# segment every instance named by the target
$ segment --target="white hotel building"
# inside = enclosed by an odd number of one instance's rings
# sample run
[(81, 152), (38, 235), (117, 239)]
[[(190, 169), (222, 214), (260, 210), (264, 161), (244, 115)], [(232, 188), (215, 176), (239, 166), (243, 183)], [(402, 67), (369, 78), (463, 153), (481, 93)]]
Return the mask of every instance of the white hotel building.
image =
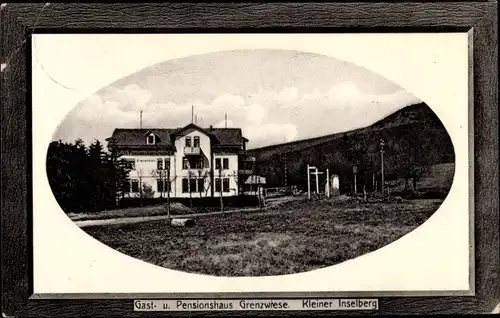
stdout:
[(209, 128), (205, 129), (191, 123), (184, 127), (176, 129), (115, 129), (112, 136), (107, 139), (109, 148), (116, 152), (119, 158), (127, 161), (131, 170), (129, 174), (130, 186), (125, 192), (125, 197), (139, 197), (145, 184), (154, 191), (154, 197), (166, 197), (169, 190), (169, 197), (176, 198), (233, 196), (241, 194), (245, 180), (253, 173), (255, 158), (246, 156), (246, 144), (248, 140), (243, 136), (240, 128)]

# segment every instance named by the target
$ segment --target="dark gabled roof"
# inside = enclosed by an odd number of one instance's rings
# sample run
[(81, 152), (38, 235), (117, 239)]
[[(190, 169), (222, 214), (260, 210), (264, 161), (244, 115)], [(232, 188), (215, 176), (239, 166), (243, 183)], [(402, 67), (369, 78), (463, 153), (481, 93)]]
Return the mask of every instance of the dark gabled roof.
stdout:
[(184, 127), (171, 129), (157, 128), (135, 129), (119, 128), (115, 129), (112, 136), (105, 140), (109, 141), (113, 140), (118, 146), (153, 146), (146, 144), (146, 135), (150, 132), (155, 134), (159, 139), (158, 145), (166, 146), (173, 145), (174, 136), (189, 128), (194, 128), (202, 131), (213, 138), (214, 145), (221, 146), (241, 146), (242, 140), (249, 141), (242, 136), (242, 132), (240, 128), (202, 128), (192, 124), (190, 124)]
[(190, 128), (198, 130), (209, 136), (211, 136), (210, 132), (205, 129), (200, 127), (193, 123), (191, 123), (186, 126), (177, 129), (171, 134), (175, 135), (179, 134), (184, 131)]
[(214, 135), (218, 141), (220, 145), (224, 146), (233, 145), (241, 145), (242, 141), (242, 139), (247, 139), (242, 136), (242, 130), (239, 128), (210, 128), (206, 130), (213, 135)]
[(154, 128), (142, 129), (132, 129), (118, 128), (114, 130), (113, 135), (109, 138), (107, 140), (113, 139), (117, 145), (124, 146), (130, 146), (145, 145), (146, 137), (149, 132), (153, 133), (160, 139), (157, 142), (158, 145), (171, 145), (171, 135), (176, 129), (158, 129)]

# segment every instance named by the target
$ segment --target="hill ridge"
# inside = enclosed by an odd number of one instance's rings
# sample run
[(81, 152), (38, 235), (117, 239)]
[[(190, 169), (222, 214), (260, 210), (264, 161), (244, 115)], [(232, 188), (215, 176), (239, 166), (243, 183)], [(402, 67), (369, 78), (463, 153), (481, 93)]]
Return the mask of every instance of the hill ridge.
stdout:
[(450, 163), (455, 161), (454, 149), (449, 134), (435, 113), (424, 103), (418, 103), (403, 108), (368, 126), (338, 133), (258, 148), (248, 149), (248, 154), (255, 157), (257, 162), (256, 173), (267, 178), (269, 185), (283, 185), (285, 179), (290, 184), (303, 184), (307, 164), (311, 164), (324, 169), (329, 168), (331, 172), (344, 175), (343, 183), (353, 182), (348, 180), (352, 175), (353, 165), (357, 165), (361, 174), (370, 175), (373, 181), (379, 173), (380, 161), (380, 139), (385, 139), (384, 151), (386, 155), (384, 161), (387, 177), (408, 177), (415, 173), (415, 167), (425, 167), (441, 163)]
[(251, 155), (257, 153), (268, 150), (276, 150), (276, 148), (283, 148), (306, 143), (316, 143), (313, 145), (304, 145), (303, 148), (291, 150), (294, 151), (311, 147), (320, 143), (340, 138), (344, 136), (358, 133), (362, 133), (368, 130), (375, 131), (398, 126), (411, 125), (419, 120), (414, 120), (404, 123), (394, 123), (392, 118), (399, 118), (401, 114), (408, 113), (413, 111), (430, 113), (434, 114), (427, 104), (423, 103), (419, 103), (406, 106), (390, 114), (383, 118), (376, 121), (372, 124), (367, 126), (344, 131), (326, 135), (303, 139), (256, 148), (248, 149), (248, 153)]

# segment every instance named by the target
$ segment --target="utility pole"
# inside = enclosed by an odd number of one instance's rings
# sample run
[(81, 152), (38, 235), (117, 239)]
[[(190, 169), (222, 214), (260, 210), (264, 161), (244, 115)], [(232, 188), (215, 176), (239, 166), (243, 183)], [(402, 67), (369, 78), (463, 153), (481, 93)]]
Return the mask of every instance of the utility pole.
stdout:
[(357, 194), (357, 179), (358, 167), (356, 163), (353, 166), (354, 183), (354, 195), (356, 198)]
[(284, 158), (284, 184), (286, 188), (287, 186), (287, 154), (285, 151)]
[(142, 113), (143, 115), (143, 110), (141, 110), (140, 113), (140, 129), (142, 129), (142, 115), (143, 117)]
[(326, 194), (329, 199), (330, 195), (330, 183), (329, 174), (329, 170), (327, 167), (326, 172), (326, 177), (327, 181), (326, 186)]
[(192, 110), (191, 123), (194, 123), (194, 105), (192, 105)]
[(385, 196), (385, 192), (384, 169), (384, 155), (385, 151), (384, 147), (385, 145), (385, 141), (382, 139), (380, 139), (380, 144), (381, 150), (380, 148), (381, 156), (381, 185), (382, 195)]
[(308, 197), (309, 201), (311, 199), (310, 190), (310, 168), (311, 168), (308, 163), (307, 166), (307, 181), (308, 193)]
[[(287, 187), (287, 152), (285, 152), (284, 157), (284, 186)], [(282, 138), (284, 139), (284, 144), (286, 141), (286, 137)]]
[(227, 113), (225, 113), (225, 128), (227, 128)]
[(354, 174), (354, 193), (356, 197), (357, 191), (357, 176), (358, 175)]

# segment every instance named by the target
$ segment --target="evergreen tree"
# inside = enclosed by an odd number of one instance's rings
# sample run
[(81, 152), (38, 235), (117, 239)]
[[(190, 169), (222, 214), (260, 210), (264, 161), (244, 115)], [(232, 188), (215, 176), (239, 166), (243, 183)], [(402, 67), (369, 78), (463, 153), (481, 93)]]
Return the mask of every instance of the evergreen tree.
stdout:
[(117, 196), (122, 194), (128, 181), (128, 173), (130, 169), (121, 161), (117, 160), (116, 154), (105, 152), (101, 143), (97, 139), (87, 148), (81, 139), (77, 139), (74, 143), (65, 143), (58, 141), (51, 142), (48, 149), (46, 169), (49, 183), (58, 203), (65, 212), (77, 212), (98, 211), (116, 206)]

